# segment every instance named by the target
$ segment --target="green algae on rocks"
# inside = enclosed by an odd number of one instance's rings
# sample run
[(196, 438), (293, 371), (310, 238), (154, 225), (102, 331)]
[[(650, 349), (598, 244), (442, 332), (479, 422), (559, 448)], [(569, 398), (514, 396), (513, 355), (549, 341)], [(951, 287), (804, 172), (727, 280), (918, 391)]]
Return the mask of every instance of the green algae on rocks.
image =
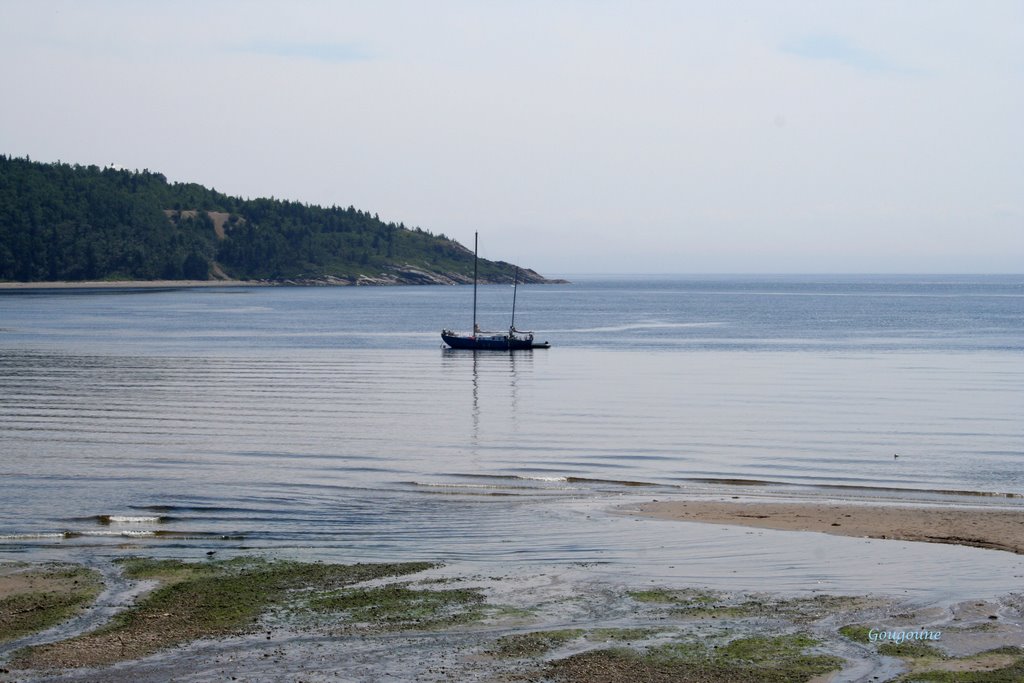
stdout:
[(76, 565), (55, 564), (36, 568), (24, 569), (17, 567), (0, 575), (0, 644), (50, 628), (74, 616), (94, 601), (103, 588), (102, 576), (94, 570)]
[(342, 565), (266, 560), (243, 557), (230, 560), (200, 563), (132, 558), (121, 562), (124, 573), (129, 578), (158, 580), (161, 585), (101, 628), (63, 641), (26, 648), (14, 653), (9, 664), (17, 668), (62, 668), (105, 665), (146, 656), (162, 649), (199, 639), (245, 633), (253, 628), (262, 614), (274, 605), (287, 604), (299, 590), (332, 590), (372, 579), (416, 573), (437, 566), (424, 562)]
[(511, 634), (498, 639), (493, 647), (487, 653), (499, 658), (533, 658), (542, 656), (553, 650), (573, 641), (583, 639), (590, 642), (627, 641), (640, 641), (648, 639), (663, 632), (653, 628), (613, 628), (608, 627), (592, 629), (562, 629)]
[(583, 637), (585, 631), (581, 629), (564, 629), (560, 630), (540, 631), (507, 635), (498, 639), (493, 648), (489, 649), (489, 654), (501, 658), (523, 658), (540, 656), (573, 640)]
[(557, 681), (572, 683), (585, 681), (595, 683), (667, 683), (671, 681), (698, 681), (706, 683), (773, 683), (804, 681), (841, 668), (843, 660), (834, 656), (806, 653), (819, 643), (803, 633), (771, 637), (756, 636), (736, 639), (717, 647), (698, 641), (689, 641), (658, 646), (640, 652), (626, 648), (612, 648), (585, 652), (552, 662), (543, 674)]
[(480, 589), (412, 589), (406, 584), (390, 584), (377, 587), (348, 589), (313, 597), (310, 601), (310, 608), (321, 613), (342, 613), (349, 624), (361, 624), (372, 630), (433, 629), (476, 621), (484, 617), (485, 599)]
[(656, 588), (645, 590), (628, 592), (629, 597), (640, 603), (665, 605), (673, 616), (684, 618), (706, 618), (782, 617), (799, 622), (813, 621), (821, 618), (823, 613), (855, 609), (867, 606), (872, 600), (863, 597), (818, 595), (810, 597), (790, 598), (756, 594), (733, 594), (721, 592), (691, 589), (672, 590)]
[[(1007, 647), (983, 652), (965, 658), (949, 658), (945, 661), (926, 660), (914, 662), (914, 671), (897, 679), (899, 683), (1018, 683), (1024, 680), (1024, 649), (1013, 647)], [(957, 668), (949, 668), (950, 662)]]
[(913, 668), (912, 672), (895, 679), (900, 683), (928, 682), (949, 683), (1016, 683), (1024, 680), (1024, 650), (1016, 647), (1002, 647), (963, 657), (952, 657), (933, 645), (916, 640), (907, 640), (899, 642), (872, 640), (872, 628), (861, 624), (849, 624), (838, 629), (841, 635), (855, 642), (876, 645), (876, 651), (881, 655), (902, 658)]

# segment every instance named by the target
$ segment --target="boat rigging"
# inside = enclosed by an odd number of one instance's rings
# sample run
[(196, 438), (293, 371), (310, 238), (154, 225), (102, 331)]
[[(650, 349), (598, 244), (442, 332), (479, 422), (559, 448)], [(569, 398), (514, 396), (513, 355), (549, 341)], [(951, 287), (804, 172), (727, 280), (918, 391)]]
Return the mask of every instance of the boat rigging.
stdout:
[(551, 347), (548, 342), (535, 342), (533, 331), (520, 331), (515, 328), (515, 313), (519, 268), (515, 271), (512, 314), (511, 324), (507, 333), (494, 333), (481, 331), (477, 319), (478, 246), (478, 233), (474, 233), (473, 325), (471, 334), (460, 334), (448, 329), (442, 330), (441, 335), (444, 342), (453, 349), (511, 351)]

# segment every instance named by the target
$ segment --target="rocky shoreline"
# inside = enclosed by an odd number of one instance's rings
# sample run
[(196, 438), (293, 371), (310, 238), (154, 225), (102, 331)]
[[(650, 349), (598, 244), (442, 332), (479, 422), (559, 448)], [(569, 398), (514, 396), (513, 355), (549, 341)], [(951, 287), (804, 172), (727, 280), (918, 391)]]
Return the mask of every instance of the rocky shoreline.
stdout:
[[(449, 285), (472, 284), (473, 278), (457, 272), (437, 272), (425, 270), (411, 266), (404, 266), (391, 269), (375, 275), (357, 275), (346, 277), (328, 276), (302, 277), (273, 280), (263, 280), (257, 281), (260, 285), (277, 286), (396, 286), (419, 285)], [(561, 279), (548, 279), (532, 270), (527, 269), (519, 271), (519, 283), (524, 284), (565, 284), (569, 281)], [(481, 277), (477, 279), (480, 284), (513, 284), (513, 277), (487, 278)]]
[[(292, 278), (245, 280), (219, 279), (203, 280), (89, 281), (0, 282), (0, 290), (77, 289), (119, 289), (202, 287), (275, 286), (325, 287), (336, 286), (409, 286), (432, 285), (463, 285), (472, 283), (472, 278), (456, 272), (432, 272), (410, 266), (406, 266), (372, 275), (361, 274), (343, 277), (329, 275), (321, 276), (299, 276)], [(520, 284), (568, 284), (567, 280), (546, 278), (531, 270), (521, 270), (520, 275)], [(478, 278), (479, 284), (513, 284), (513, 278)]]

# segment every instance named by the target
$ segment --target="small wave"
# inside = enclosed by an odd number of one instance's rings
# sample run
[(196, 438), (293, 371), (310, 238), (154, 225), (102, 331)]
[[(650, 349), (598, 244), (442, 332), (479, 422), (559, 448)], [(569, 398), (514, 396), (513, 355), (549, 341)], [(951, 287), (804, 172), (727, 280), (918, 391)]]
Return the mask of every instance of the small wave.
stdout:
[(536, 481), (554, 483), (563, 483), (569, 481), (570, 477), (559, 475), (500, 475), (469, 473), (465, 474), (457, 473), (451, 476), (463, 478), (492, 480), (499, 481)]
[(0, 535), (0, 541), (65, 540), (83, 538), (167, 538), (181, 540), (245, 540), (243, 535), (226, 535), (213, 532), (190, 532), (166, 530), (111, 529), (109, 530), (68, 530), (57, 532), (23, 533)]
[(244, 540), (246, 536), (239, 534), (231, 535), (227, 535), (214, 532), (187, 532), (163, 530), (153, 531), (153, 535), (160, 538), (168, 538), (180, 540), (213, 540), (236, 541)]
[(1023, 498), (1024, 494), (1008, 492), (929, 488), (892, 487), (857, 484), (804, 483), (788, 481), (776, 481), (756, 479), (733, 478), (697, 477), (686, 477), (678, 480), (692, 483), (715, 484), (734, 486), (789, 487), (824, 490), (834, 490), (855, 492), (860, 491), (888, 494), (927, 494), (966, 497), (1001, 498), (1010, 499)]
[(34, 533), (16, 534), (0, 535), (0, 541), (12, 541), (35, 540), (57, 539), (61, 539), (65, 538), (65, 532), (45, 532), (43, 533)]
[(772, 481), (755, 479), (735, 478), (694, 477), (682, 478), (685, 481), (697, 483), (720, 484), (734, 486), (781, 486), (792, 485), (785, 482)]
[(94, 519), (99, 523), (103, 525), (120, 524), (159, 524), (170, 520), (167, 517), (155, 515), (97, 515)]
[(190, 532), (167, 530), (144, 531), (140, 530), (122, 530), (112, 531), (101, 531), (65, 532), (65, 537), (70, 538), (83, 536), (92, 537), (106, 536), (111, 537), (123, 536), (128, 537), (147, 537), (183, 540), (245, 540), (243, 535), (225, 535), (213, 532)]
[[(659, 487), (665, 484), (635, 480), (625, 480), (585, 477), (566, 475), (521, 474), (511, 475), (462, 474), (455, 475), (457, 477), (494, 480), (533, 481), (551, 483), (593, 484), (622, 486), (631, 487)], [(507, 484), (501, 488), (511, 488)]]
[(488, 490), (466, 491), (467, 490), (452, 491), (440, 489), (435, 489), (425, 492), (429, 495), (440, 496), (460, 496), (495, 497), (515, 497), (523, 494), (514, 493), (510, 491)]
[[(231, 507), (223, 506), (201, 505), (197, 504), (195, 505), (153, 505), (131, 506), (131, 509), (142, 510), (149, 512), (157, 512), (161, 513), (174, 512), (209, 513), (234, 513), (260, 511), (255, 508)], [(169, 520), (174, 518), (161, 515), (162, 519)]]
[(622, 332), (639, 330), (660, 329), (678, 329), (718, 327), (727, 324), (723, 322), (703, 322), (681, 323), (657, 322), (651, 322), (647, 323), (637, 323), (612, 326), (605, 326), (585, 328), (576, 328), (557, 330), (561, 332), (582, 333), (611, 332)]
[(410, 481), (405, 484), (421, 488), (442, 489), (480, 490), (493, 490), (517, 488), (528, 488), (521, 486), (519, 487), (507, 485), (466, 484), (435, 482), (428, 482)]
[(595, 478), (579, 477), (570, 476), (565, 479), (570, 483), (601, 484), (607, 484), (630, 487), (659, 487), (664, 485), (658, 483), (629, 480), (622, 480)]
[(465, 473), (455, 472), (453, 473), (442, 473), (442, 476), (450, 476), (459, 478), (470, 479), (494, 480), (498, 481), (507, 480), (519, 480), (525, 478), (518, 475), (497, 474)]
[(138, 530), (126, 530), (117, 530), (101, 531), (95, 530), (73, 531), (65, 531), (62, 536), (67, 539), (71, 539), (85, 537), (129, 537), (133, 538), (146, 537), (156, 537), (156, 531)]

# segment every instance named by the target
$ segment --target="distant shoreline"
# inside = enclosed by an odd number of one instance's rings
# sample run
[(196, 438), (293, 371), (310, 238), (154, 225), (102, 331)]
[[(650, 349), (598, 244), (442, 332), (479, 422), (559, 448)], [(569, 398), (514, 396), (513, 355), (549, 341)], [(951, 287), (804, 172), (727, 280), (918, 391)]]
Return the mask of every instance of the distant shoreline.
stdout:
[[(424, 279), (408, 279), (360, 276), (350, 280), (329, 276), (321, 278), (288, 278), (277, 280), (142, 280), (120, 281), (42, 281), (22, 282), (0, 281), (0, 291), (38, 290), (107, 289), (167, 289), (233, 287), (357, 287), (406, 286), (447, 286), (472, 283), (449, 281), (428, 281)], [(546, 279), (542, 282), (524, 283), (519, 284), (568, 284), (569, 281), (561, 279)], [(512, 284), (510, 283), (481, 280), (479, 284)]]
[(147, 280), (143, 281), (56, 281), (34, 282), (0, 282), (0, 290), (33, 290), (56, 289), (132, 289), (149, 288), (153, 289), (170, 288), (216, 287), (245, 287), (270, 286), (268, 282), (232, 280)]

